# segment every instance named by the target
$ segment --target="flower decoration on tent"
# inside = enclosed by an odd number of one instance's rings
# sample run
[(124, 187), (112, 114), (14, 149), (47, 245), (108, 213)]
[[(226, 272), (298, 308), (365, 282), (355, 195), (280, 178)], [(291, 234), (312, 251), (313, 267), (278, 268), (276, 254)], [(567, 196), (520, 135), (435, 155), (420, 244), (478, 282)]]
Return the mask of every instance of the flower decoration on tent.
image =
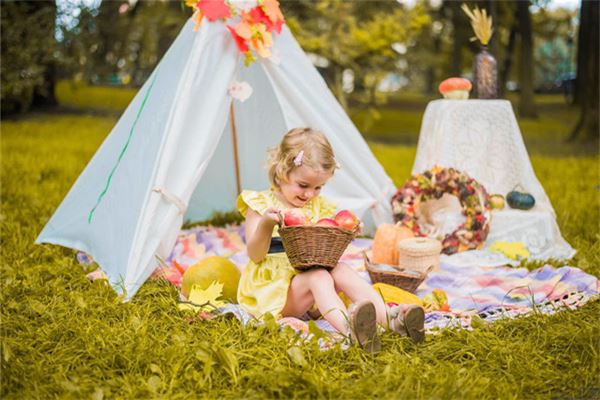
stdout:
[(248, 83), (244, 81), (231, 81), (228, 87), (228, 91), (231, 97), (240, 101), (243, 102), (248, 99), (251, 95), (253, 91), (252, 87)]
[(471, 249), (481, 248), (489, 232), (489, 223), (491, 215), (488, 193), (482, 185), (465, 173), (452, 168), (444, 168), (437, 166), (421, 174), (417, 174), (410, 178), (405, 184), (392, 198), (392, 207), (395, 221), (409, 228), (418, 236), (424, 236), (418, 223), (417, 211), (421, 202), (440, 198), (446, 193), (458, 197), (462, 208), (462, 213), (466, 218), (465, 222), (452, 232), (441, 239), (444, 253), (450, 254)]
[(243, 8), (232, 1), (220, 0), (186, 0), (186, 5), (192, 8), (195, 12), (193, 17), (196, 24), (194, 30), (198, 29), (204, 17), (210, 21), (222, 20), (228, 22), (227, 27), (240, 53), (244, 54), (246, 66), (255, 61), (257, 56), (264, 58), (271, 57), (271, 48), (273, 44), (272, 33), (280, 33), (285, 20), (277, 0), (258, 0), (255, 6), (251, 8)]

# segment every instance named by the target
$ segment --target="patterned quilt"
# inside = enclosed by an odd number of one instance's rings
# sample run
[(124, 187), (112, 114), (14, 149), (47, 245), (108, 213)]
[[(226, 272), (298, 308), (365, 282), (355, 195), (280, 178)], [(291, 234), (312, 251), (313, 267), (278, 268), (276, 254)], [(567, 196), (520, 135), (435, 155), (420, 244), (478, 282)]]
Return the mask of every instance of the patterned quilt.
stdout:
[[(415, 294), (422, 298), (436, 288), (445, 290), (452, 310), (448, 312), (435, 311), (426, 314), (426, 328), (430, 332), (439, 328), (458, 326), (469, 329), (474, 315), (491, 322), (502, 318), (513, 318), (536, 310), (543, 313), (552, 313), (562, 309), (579, 307), (598, 295), (600, 288), (599, 279), (577, 268), (568, 266), (557, 268), (547, 265), (532, 271), (526, 269), (506, 266), (472, 267), (461, 264), (453, 265), (450, 259), (444, 258), (439, 272), (431, 272)], [(204, 257), (215, 255), (227, 257), (242, 270), (248, 259), (245, 248), (244, 225), (236, 225), (222, 228), (210, 227), (197, 227), (181, 232), (172, 253), (165, 262), (169, 267), (162, 270), (163, 275), (176, 286), (180, 286), (182, 273), (185, 269)], [(363, 264), (362, 251), (370, 249), (371, 239), (358, 238), (354, 240), (342, 257), (342, 261), (353, 267), (366, 280), (371, 282)], [(249, 319), (242, 310), (235, 306), (229, 308), (228, 312), (233, 312), (242, 320)], [(319, 321), (318, 325), (326, 330), (330, 328), (325, 321)]]

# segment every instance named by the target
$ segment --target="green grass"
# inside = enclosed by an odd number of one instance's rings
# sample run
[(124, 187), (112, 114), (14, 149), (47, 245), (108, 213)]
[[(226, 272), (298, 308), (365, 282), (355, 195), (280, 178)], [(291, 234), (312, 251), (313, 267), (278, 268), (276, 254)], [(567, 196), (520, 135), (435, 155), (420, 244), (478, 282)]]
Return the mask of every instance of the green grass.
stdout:
[[(408, 340), (384, 335), (382, 352), (371, 356), (355, 348), (322, 352), (312, 344), (298, 344), (290, 332), (279, 332), (271, 325), (243, 330), (235, 320), (224, 319), (190, 324), (176, 308), (177, 291), (164, 281), (148, 281), (130, 303), (121, 303), (111, 288), (98, 281), (91, 283), (85, 278), (85, 270), (76, 263), (71, 250), (49, 245), (36, 246), (33, 241), (117, 119), (115, 115), (60, 114), (33, 114), (21, 119), (2, 122), (1, 159), (2, 206), (0, 224), (2, 232), (0, 290), (1, 355), (0, 394), (1, 399), (58, 398), (74, 399), (131, 398), (332, 398), (437, 399), (456, 398), (485, 399), (508, 398), (598, 398), (600, 394), (599, 370), (600, 302), (595, 301), (582, 308), (550, 316), (539, 315), (487, 325), (477, 324), (475, 331), (448, 331), (428, 337), (424, 345), (414, 346)], [(600, 174), (597, 154), (583, 156), (585, 149), (574, 148), (572, 154), (551, 155), (534, 147), (530, 151), (535, 171), (553, 203), (563, 235), (579, 251), (570, 264), (600, 276), (599, 191)], [(373, 150), (397, 185), (409, 177), (415, 153), (414, 146), (371, 144)], [(525, 131), (527, 141), (543, 137), (544, 116)], [(86, 108), (97, 107), (99, 99), (73, 100), (72, 104)], [(420, 119), (420, 110), (404, 115), (413, 122)], [(403, 122), (390, 111), (389, 117)]]
[(103, 86), (91, 86), (70, 81), (60, 81), (57, 85), (56, 91), (58, 100), (60, 104), (66, 107), (102, 111), (120, 112), (125, 109), (136, 93), (138, 89)]

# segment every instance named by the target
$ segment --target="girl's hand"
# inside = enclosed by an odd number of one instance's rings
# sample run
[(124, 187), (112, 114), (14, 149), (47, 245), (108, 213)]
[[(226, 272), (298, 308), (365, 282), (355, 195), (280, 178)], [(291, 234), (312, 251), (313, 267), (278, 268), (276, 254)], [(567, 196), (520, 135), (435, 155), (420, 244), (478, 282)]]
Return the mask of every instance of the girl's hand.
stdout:
[(262, 220), (267, 221), (273, 225), (277, 225), (278, 224), (282, 225), (283, 223), (283, 216), (281, 211), (277, 209), (273, 208), (268, 208), (264, 213), (262, 216)]

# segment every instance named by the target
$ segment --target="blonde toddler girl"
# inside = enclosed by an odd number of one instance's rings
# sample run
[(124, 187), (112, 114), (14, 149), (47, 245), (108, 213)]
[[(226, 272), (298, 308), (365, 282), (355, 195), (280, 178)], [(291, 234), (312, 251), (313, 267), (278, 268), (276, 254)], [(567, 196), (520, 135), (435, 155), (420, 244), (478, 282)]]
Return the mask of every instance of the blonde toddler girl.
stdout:
[[(269, 179), (272, 186), (270, 190), (260, 192), (245, 190), (238, 196), (237, 208), (246, 219), (246, 228), (247, 251), (250, 259), (241, 276), (238, 291), (238, 303), (253, 316), (260, 318), (270, 312), (275, 318), (288, 317), (302, 317), (315, 305), (323, 317), (336, 329), (344, 335), (350, 334), (361, 345), (371, 351), (378, 350), (377, 324), (410, 336), (416, 342), (423, 341), (423, 310), (419, 307), (404, 307), (391, 313), (392, 319), (386, 312), (386, 307), (380, 295), (351, 268), (340, 262), (333, 270), (315, 269), (304, 272), (297, 271), (289, 263), (278, 236), (278, 223), (283, 212), (294, 208), (301, 209), (314, 223), (322, 218), (334, 216), (336, 206), (320, 195), (321, 189), (333, 175), (337, 165), (331, 145), (323, 133), (309, 128), (296, 128), (286, 133), (279, 146), (269, 152)], [(348, 311), (339, 296), (338, 292), (344, 292), (354, 303)]]

